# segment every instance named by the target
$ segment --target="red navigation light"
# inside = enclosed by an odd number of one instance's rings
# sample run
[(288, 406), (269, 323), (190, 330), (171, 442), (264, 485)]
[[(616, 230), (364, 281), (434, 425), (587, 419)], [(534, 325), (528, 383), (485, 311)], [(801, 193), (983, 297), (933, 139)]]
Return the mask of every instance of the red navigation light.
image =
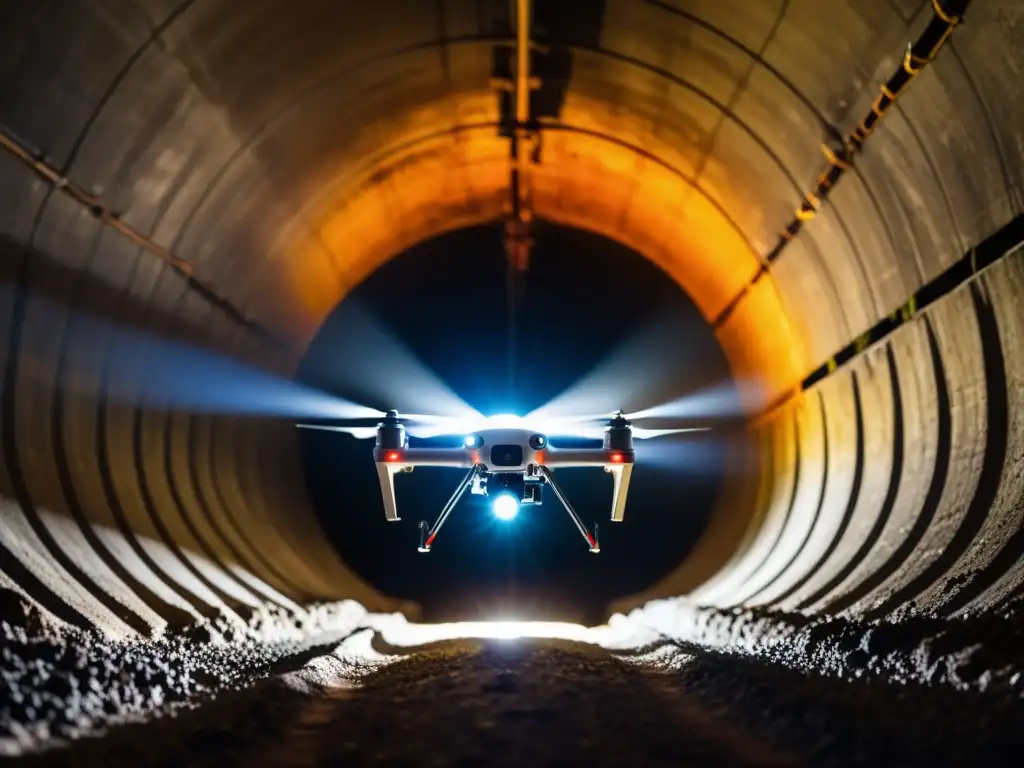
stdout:
[(385, 460), (391, 462), (395, 462), (400, 460), (401, 456), (399, 452), (395, 451), (391, 451), (386, 454)]
[(624, 461), (624, 457), (622, 453), (616, 452), (609, 455), (609, 461), (612, 463), (621, 463)]

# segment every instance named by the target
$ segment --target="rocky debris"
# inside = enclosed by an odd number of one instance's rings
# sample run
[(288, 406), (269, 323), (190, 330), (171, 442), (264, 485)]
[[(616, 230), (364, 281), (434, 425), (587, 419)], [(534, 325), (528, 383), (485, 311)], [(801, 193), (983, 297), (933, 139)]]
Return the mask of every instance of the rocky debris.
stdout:
[(948, 686), (959, 691), (1001, 691), (1024, 697), (1024, 612), (1019, 601), (995, 611), (962, 619), (943, 619), (922, 614), (865, 622), (840, 616), (813, 616), (756, 609), (726, 609), (702, 607), (680, 598), (653, 601), (625, 615), (615, 615), (610, 623), (628, 621), (655, 631), (685, 650), (697, 648), (768, 661), (794, 669), (852, 680), (881, 678), (890, 682)]
[(448, 640), (395, 653), (390, 645), (364, 631), (351, 636), (339, 648), (284, 675), (276, 675), (174, 717), (114, 729), (108, 738), (82, 740), (66, 750), (27, 757), (18, 766), (104, 765), (188, 765), (193, 767), (338, 765), (439, 766), (486, 765), (758, 766), (771, 765), (857, 766), (1016, 765), (1024, 744), (1024, 708), (1005, 697), (912, 685), (893, 685), (881, 680), (852, 682), (800, 672), (750, 658), (703, 652), (687, 655), (671, 644), (644, 651), (611, 653), (595, 645), (550, 639)]
[(299, 613), (268, 605), (249, 614), (244, 624), (224, 618), (200, 621), (179, 632), (153, 639), (114, 641), (97, 631), (88, 632), (66, 627), (44, 626), (37, 621), (0, 622), (0, 756), (50, 747), (70, 739), (100, 733), (111, 725), (172, 714), (184, 707), (193, 707), (225, 691), (240, 689), (272, 673), (280, 662), (328, 645), (334, 646), (355, 629), (366, 614), (364, 607), (352, 601), (311, 605)]
[[(563, 696), (573, 706), (595, 707), (587, 698), (590, 672), (607, 677), (592, 693), (603, 698), (602, 685), (613, 686), (615, 699), (649, 700), (652, 693), (627, 693), (629, 684), (648, 685), (648, 680), (627, 675), (625, 688), (604, 668), (612, 659), (663, 676), (658, 685), (698, 699), (714, 714), (724, 709), (757, 727), (757, 741), (772, 742), (783, 723), (785, 749), (804, 754), (802, 739), (814, 739), (824, 763), (835, 762), (834, 739), (846, 739), (868, 765), (881, 758), (870, 742), (868, 725), (847, 726), (843, 718), (848, 705), (894, 738), (925, 745), (938, 723), (948, 743), (980, 750), (988, 737), (970, 735), (971, 720), (948, 720), (960, 710), (984, 717), (997, 741), (1024, 732), (1020, 699), (1024, 681), (1024, 626), (1019, 602), (959, 621), (912, 615), (876, 622), (765, 611), (699, 607), (679, 598), (652, 602), (601, 627), (553, 624), (539, 628), (566, 640), (514, 639), (517, 626), (497, 627), (505, 640), (473, 641), (464, 634), (482, 630), (473, 624), (418, 625), (399, 614), (376, 614), (351, 601), (311, 606), (296, 613), (268, 606), (247, 616), (245, 623), (205, 620), (166, 637), (128, 642), (50, 624), (26, 614), (21, 623), (0, 622), (0, 755), (34, 752), (126, 723), (155, 722), (112, 729), (114, 753), (137, 741), (144, 756), (151, 731), (172, 744), (182, 729), (194, 728), (199, 751), (213, 759), (209, 738), (251, 755), (256, 722), (271, 735), (258, 734), (276, 749), (273, 733), (287, 727), (277, 719), (314, 717), (319, 727), (355, 727), (337, 718), (351, 718), (379, 731), (381, 754), (392, 754), (375, 716), (393, 726), (409, 710), (390, 706), (419, 695), (394, 682), (421, 674), (389, 670), (412, 662), (422, 666), (424, 691), (446, 695), (459, 686), (457, 656), (489, 681), (480, 685), (480, 693), (498, 696), (511, 690), (502, 648), (556, 648), (570, 638), (577, 641), (571, 654), (554, 654), (577, 669)], [(544, 651), (517, 676), (517, 691), (528, 687), (544, 697), (548, 666)], [(832, 702), (833, 719), (803, 717), (819, 696)], [(900, 730), (925, 708), (931, 721), (915, 724), (912, 738)], [(332, 748), (331, 734), (311, 735), (316, 750)], [(90, 752), (96, 739), (78, 742), (70, 753)], [(378, 713), (352, 710), (351, 700), (361, 700)], [(932, 755), (954, 747), (931, 745)], [(479, 647), (498, 649), (476, 657)], [(512, 723), (519, 714), (493, 723)], [(668, 743), (661, 752), (676, 754)]]
[(673, 688), (631, 666), (620, 663), (596, 646), (553, 640), (457, 640), (434, 643), (351, 684), (344, 668), (341, 682), (312, 693), (282, 686), (276, 677), (170, 721), (123, 729), (112, 738), (81, 743), (64, 753), (37, 757), (26, 764), (75, 765), (299, 766), (304, 765), (486, 765), (490, 766), (559, 765), (687, 766), (694, 765), (796, 765), (763, 742), (749, 740), (727, 723), (710, 719)]

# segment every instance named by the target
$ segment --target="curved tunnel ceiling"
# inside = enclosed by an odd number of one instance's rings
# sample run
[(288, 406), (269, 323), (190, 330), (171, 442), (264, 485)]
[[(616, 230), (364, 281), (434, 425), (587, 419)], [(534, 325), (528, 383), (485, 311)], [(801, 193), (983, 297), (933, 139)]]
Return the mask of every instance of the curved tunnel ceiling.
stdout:
[[(107, 394), (127, 353), (87, 315), (204, 345), (270, 370), (290, 375), (325, 315), (375, 267), (418, 241), (504, 215), (511, 163), (493, 70), (495, 48), (513, 42), (508, 2), (362, 3), (205, 0), (61, 3), (54, 0), (9, 9), (0, 37), (0, 151), (4, 377), (0, 583), (67, 621), (126, 635), (261, 603), (351, 597), (375, 609), (395, 606), (358, 581), (327, 547), (302, 492), (290, 425), (273, 420), (185, 414), (111, 401)], [(770, 402), (797, 390), (807, 375), (1020, 215), (1024, 150), (1014, 136), (1024, 117), (1019, 83), (1021, 14), (1013, 0), (971, 3), (968, 19), (900, 94), (821, 207), (770, 263), (767, 258), (827, 163), (821, 144), (838, 145), (877, 104), (880, 84), (901, 67), (907, 43), (954, 5), (920, 0), (724, 2), (720, 0), (610, 0), (589, 5), (538, 1), (535, 37), (545, 57), (538, 100), (544, 107), (537, 162), (530, 167), (535, 215), (616, 239), (657, 263), (686, 290), (715, 329), (736, 378), (763, 381)], [(734, 451), (735, 477), (701, 548), (666, 581), (635, 600), (690, 591), (711, 604), (755, 603), (810, 610), (890, 611), (911, 604), (957, 610), (1003, 598), (1019, 587), (1021, 427), (1022, 263), (1010, 255), (818, 384), (771, 412)], [(189, 263), (191, 282), (169, 265), (168, 254)]]

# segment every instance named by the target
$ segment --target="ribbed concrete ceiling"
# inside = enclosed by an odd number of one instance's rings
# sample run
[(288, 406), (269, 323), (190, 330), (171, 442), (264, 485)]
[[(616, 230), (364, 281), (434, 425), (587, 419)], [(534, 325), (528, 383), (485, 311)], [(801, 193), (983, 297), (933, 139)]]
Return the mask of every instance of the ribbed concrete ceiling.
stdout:
[[(273, 599), (278, 603), (342, 595), (383, 606), (324, 545), (300, 488), (288, 423), (169, 414), (107, 402), (109, 379), (118, 373), (119, 349), (100, 331), (79, 321), (83, 311), (121, 324), (166, 332), (288, 374), (325, 315), (379, 264), (413, 244), (455, 228), (500, 218), (509, 199), (509, 141), (499, 135), (499, 95), (492, 80), (494, 50), (514, 36), (508, 2), (442, 1), (341, 3), (332, 0), (26, 2), (6, 9), (0, 30), (0, 118), (9, 144), (39, 151), (41, 164), (93, 196), (130, 228), (190, 263), (199, 282), (285, 344), (276, 348), (8, 151), (0, 152), (0, 247), (7, 279), (0, 327), (4, 339), (2, 571), (9, 586), (73, 623), (99, 623), (116, 633)], [(588, 229), (627, 244), (662, 266), (713, 323), (761, 270), (763, 262), (826, 163), (822, 144), (837, 145), (869, 111), (909, 43), (936, 15), (930, 0), (628, 0), (588, 3), (537, 1), (535, 38), (546, 56), (538, 163), (532, 165), (533, 205), (539, 218)], [(815, 582), (827, 559), (858, 553), (835, 542), (864, 526), (871, 555), (876, 544), (918, 558), (919, 576), (955, 534), (983, 473), (997, 488), (1020, 466), (1019, 387), (1006, 389), (1022, 330), (1016, 300), (1020, 268), (949, 298), (901, 338), (860, 358), (754, 435), (773, 460), (758, 482), (737, 482), (702, 550), (659, 590), (691, 589), (737, 552), (707, 599), (726, 602), (780, 595), (809, 580), (829, 592), (851, 575), (844, 560)], [(934, 63), (922, 70), (874, 132), (817, 215), (716, 327), (736, 378), (758, 377), (772, 400), (1021, 212), (1024, 148), (1016, 138), (1024, 113), (1016, 0), (991, 0), (974, 4)], [(905, 528), (922, 519), (927, 493), (914, 495), (902, 483), (925, 487), (943, 461), (954, 468), (935, 493), (950, 507), (949, 537), (901, 539)], [(1008, 490), (975, 568), (997, 561), (1022, 512)], [(988, 420), (1004, 416), (1010, 423), (1001, 457), (984, 446)], [(954, 401), (944, 460), (937, 390)], [(925, 328), (936, 336), (942, 376), (933, 375)], [(941, 446), (918, 466), (909, 461), (917, 444)], [(985, 411), (992, 388), (1002, 392), (1003, 412)], [(982, 528), (963, 533), (965, 556)]]

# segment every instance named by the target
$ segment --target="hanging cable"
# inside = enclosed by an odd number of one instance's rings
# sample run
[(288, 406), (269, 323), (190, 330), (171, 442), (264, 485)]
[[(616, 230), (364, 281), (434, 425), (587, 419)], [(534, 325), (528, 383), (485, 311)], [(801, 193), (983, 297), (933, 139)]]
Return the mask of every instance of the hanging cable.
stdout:
[(822, 145), (822, 150), (829, 165), (819, 176), (814, 186), (805, 196), (790, 222), (780, 234), (775, 245), (765, 257), (762, 267), (757, 273), (722, 310), (712, 323), (714, 328), (720, 328), (748, 291), (770, 271), (770, 267), (782, 254), (791, 241), (801, 232), (804, 224), (815, 217), (835, 185), (853, 163), (856, 155), (862, 151), (869, 136), (909, 84), (928, 64), (932, 63), (960, 23), (971, 0), (932, 0), (933, 17), (917, 40), (908, 45), (900, 65), (889, 79), (880, 86), (880, 93), (873, 103), (867, 115), (843, 141), (841, 146)]
[(504, 243), (508, 267), (506, 271), (508, 323), (508, 386), (510, 403), (515, 402), (519, 313), (525, 301), (525, 274), (528, 270), (533, 242), (531, 231), (532, 219), (532, 188), (530, 176), (530, 166), (533, 161), (536, 130), (532, 123), (530, 106), (531, 94), (536, 85), (531, 74), (531, 0), (514, 0), (516, 41), (514, 52), (514, 64), (510, 63), (508, 78), (497, 78), (497, 85), (506, 95), (511, 92), (513, 103), (508, 104), (510, 124), (507, 135), (510, 140), (510, 161), (509, 197), (504, 233)]
[(157, 243), (124, 221), (95, 195), (61, 174), (55, 167), (47, 162), (45, 156), (18, 138), (4, 126), (0, 126), (0, 147), (28, 167), (54, 189), (66, 195), (88, 210), (93, 216), (138, 247), (165, 262), (185, 281), (187, 287), (203, 297), (206, 302), (272, 346), (283, 349), (288, 347), (283, 341), (251, 319), (229, 301), (218, 294), (196, 276), (193, 264), (171, 252), (168, 248)]

